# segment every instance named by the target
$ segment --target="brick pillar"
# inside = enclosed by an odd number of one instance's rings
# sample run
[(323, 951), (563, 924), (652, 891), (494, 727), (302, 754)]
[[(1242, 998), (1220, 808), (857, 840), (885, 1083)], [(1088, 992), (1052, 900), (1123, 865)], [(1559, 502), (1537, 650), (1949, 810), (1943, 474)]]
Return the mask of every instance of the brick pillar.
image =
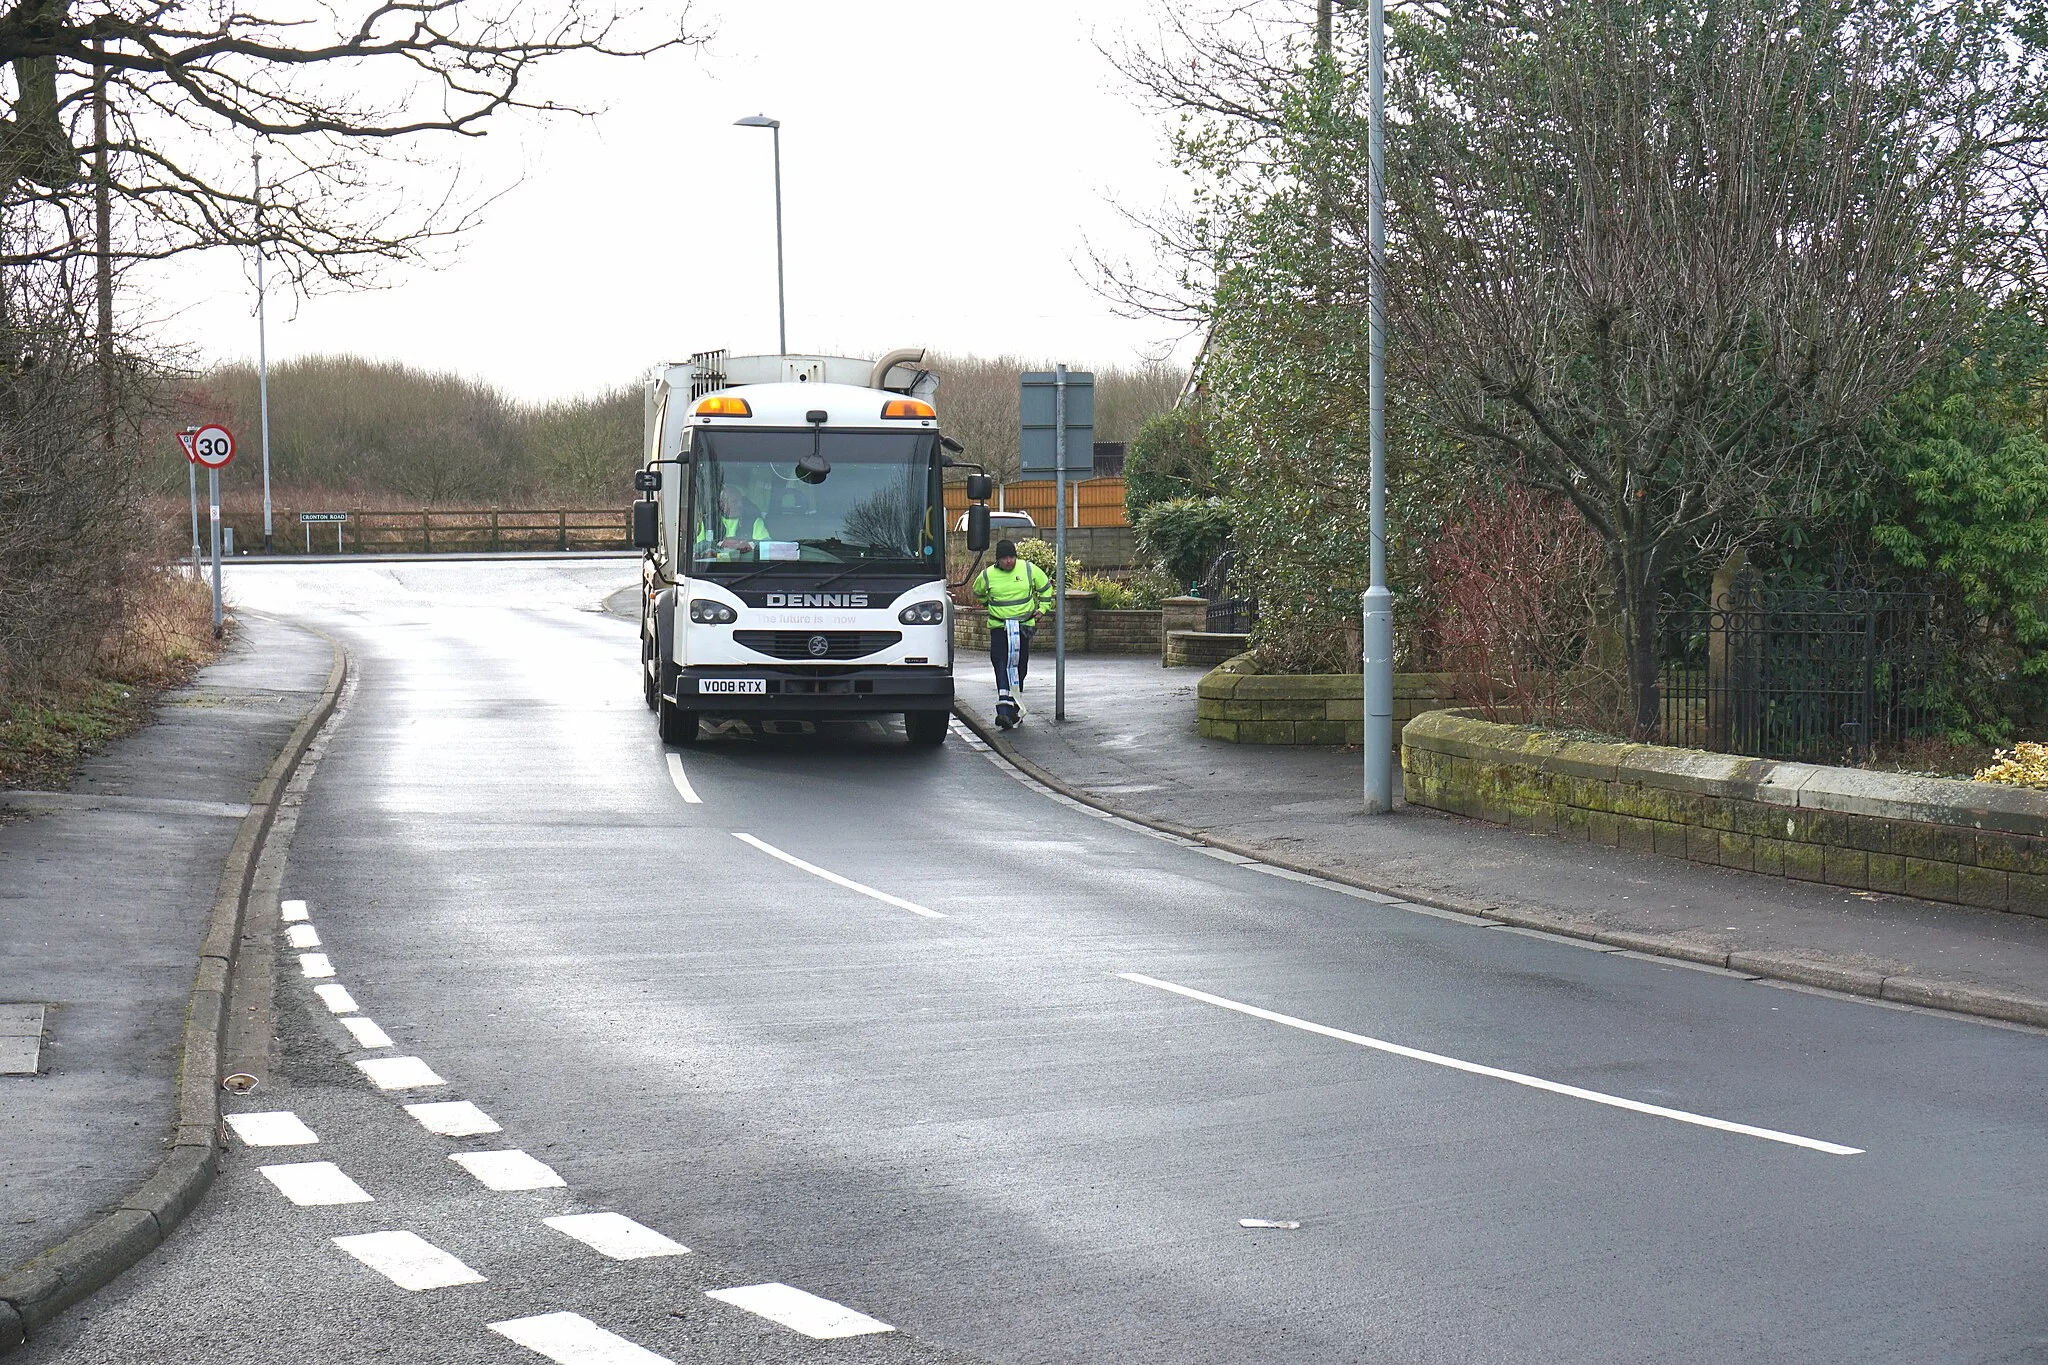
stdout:
[(1199, 597), (1179, 596), (1163, 600), (1161, 604), (1161, 628), (1160, 651), (1163, 664), (1170, 664), (1168, 645), (1171, 634), (1178, 631), (1204, 631), (1207, 624), (1207, 600)]
[(1066, 641), (1069, 651), (1090, 652), (1093, 648), (1090, 634), (1092, 614), (1099, 599), (1097, 591), (1070, 590), (1065, 594), (1067, 617)]

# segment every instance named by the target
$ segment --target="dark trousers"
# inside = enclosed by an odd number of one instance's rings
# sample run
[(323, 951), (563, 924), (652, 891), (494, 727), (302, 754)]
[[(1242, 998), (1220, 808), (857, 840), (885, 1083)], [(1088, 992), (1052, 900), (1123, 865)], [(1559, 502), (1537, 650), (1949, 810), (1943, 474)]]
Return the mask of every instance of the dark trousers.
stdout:
[[(1009, 690), (1008, 667), (1008, 631), (1003, 624), (990, 624), (990, 656), (999, 692)], [(1021, 684), (1028, 671), (1029, 650), (1035, 627), (1024, 625), (1019, 630), (1020, 639), (1017, 666), (1017, 681)]]

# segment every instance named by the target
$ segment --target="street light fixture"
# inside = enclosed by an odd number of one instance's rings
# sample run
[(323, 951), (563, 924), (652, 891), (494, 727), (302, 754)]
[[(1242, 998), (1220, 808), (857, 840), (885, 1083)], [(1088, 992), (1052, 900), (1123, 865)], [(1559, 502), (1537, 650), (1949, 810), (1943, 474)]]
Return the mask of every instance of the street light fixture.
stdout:
[(784, 281), (782, 203), (780, 180), (779, 121), (758, 114), (737, 120), (734, 126), (771, 129), (773, 135), (776, 229), (778, 308), (778, 341), (780, 354), (788, 355), (786, 331), (786, 307)]

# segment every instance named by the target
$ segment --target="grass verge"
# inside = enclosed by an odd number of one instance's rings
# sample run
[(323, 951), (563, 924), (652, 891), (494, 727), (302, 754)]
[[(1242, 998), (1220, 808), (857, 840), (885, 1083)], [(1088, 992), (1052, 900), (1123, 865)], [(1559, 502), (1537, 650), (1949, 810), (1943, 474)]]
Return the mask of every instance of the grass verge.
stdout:
[(56, 790), (68, 786), (81, 764), (95, 752), (146, 724), (160, 693), (188, 681), (198, 669), (218, 656), (219, 646), (211, 637), (210, 589), (175, 572), (161, 572), (138, 584), (126, 619), (90, 669), (0, 698), (0, 789)]

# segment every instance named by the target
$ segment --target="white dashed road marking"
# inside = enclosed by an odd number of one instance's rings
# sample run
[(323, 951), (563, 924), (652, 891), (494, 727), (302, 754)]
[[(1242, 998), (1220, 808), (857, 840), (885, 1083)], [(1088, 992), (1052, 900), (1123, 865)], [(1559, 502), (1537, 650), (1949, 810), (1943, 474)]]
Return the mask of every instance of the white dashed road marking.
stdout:
[(345, 987), (337, 984), (318, 985), (314, 989), (332, 1014), (346, 1014), (358, 1010), (358, 1005)]
[(374, 1202), (373, 1198), (333, 1163), (315, 1162), (260, 1166), (258, 1171), (297, 1206), (317, 1206)]
[(701, 804), (701, 799), (695, 792), (686, 775), (679, 755), (670, 751), (666, 756), (669, 773), (676, 788), (686, 803)]
[(366, 1049), (387, 1048), (393, 1046), (393, 1041), (383, 1029), (367, 1017), (350, 1017), (341, 1021), (353, 1036), (359, 1047)]
[(488, 1188), (495, 1191), (517, 1191), (561, 1187), (566, 1184), (554, 1170), (522, 1150), (511, 1149), (501, 1151), (460, 1153), (452, 1154), (449, 1159), (462, 1167)]
[(777, 859), (829, 882), (877, 900), (928, 918), (945, 918), (945, 915), (849, 879), (789, 854), (747, 833), (734, 832), (736, 838)]
[(405, 1109), (427, 1130), (438, 1135), (459, 1137), (498, 1133), (502, 1127), (469, 1100), (407, 1104)]
[(1307, 1021), (1139, 974), (1118, 973), (1122, 979), (1271, 1022), (1389, 1054), (1633, 1112), (1836, 1155), (1862, 1155), (1863, 1149), (1645, 1103), (1413, 1048)]
[(491, 1330), (561, 1365), (674, 1365), (667, 1359), (610, 1332), (578, 1314), (570, 1312), (559, 1312), (488, 1324)]
[(304, 978), (329, 978), (335, 975), (335, 971), (327, 955), (323, 953), (301, 953), (298, 959)]
[(417, 1291), (484, 1282), (485, 1278), (456, 1258), (409, 1231), (388, 1231), (333, 1238), (334, 1244), (402, 1289)]
[(613, 1211), (551, 1217), (544, 1220), (546, 1224), (615, 1260), (632, 1260), (652, 1257), (688, 1254), (688, 1248), (624, 1215)]
[(287, 931), (289, 946), (296, 949), (308, 949), (321, 947), (321, 941), (315, 928), (309, 922), (290, 925)]
[(302, 899), (288, 899), (281, 902), (280, 908), (281, 918), (284, 922), (302, 921), (308, 918), (308, 903)]
[(320, 1139), (295, 1113), (288, 1111), (269, 1112), (227, 1114), (226, 1119), (242, 1142), (248, 1146), (261, 1147), (316, 1144)]
[(834, 1339), (893, 1331), (890, 1325), (834, 1302), (778, 1282), (708, 1292), (707, 1297), (731, 1304), (815, 1339)]
[(358, 1060), (355, 1064), (379, 1089), (393, 1090), (446, 1084), (421, 1058), (409, 1056)]

